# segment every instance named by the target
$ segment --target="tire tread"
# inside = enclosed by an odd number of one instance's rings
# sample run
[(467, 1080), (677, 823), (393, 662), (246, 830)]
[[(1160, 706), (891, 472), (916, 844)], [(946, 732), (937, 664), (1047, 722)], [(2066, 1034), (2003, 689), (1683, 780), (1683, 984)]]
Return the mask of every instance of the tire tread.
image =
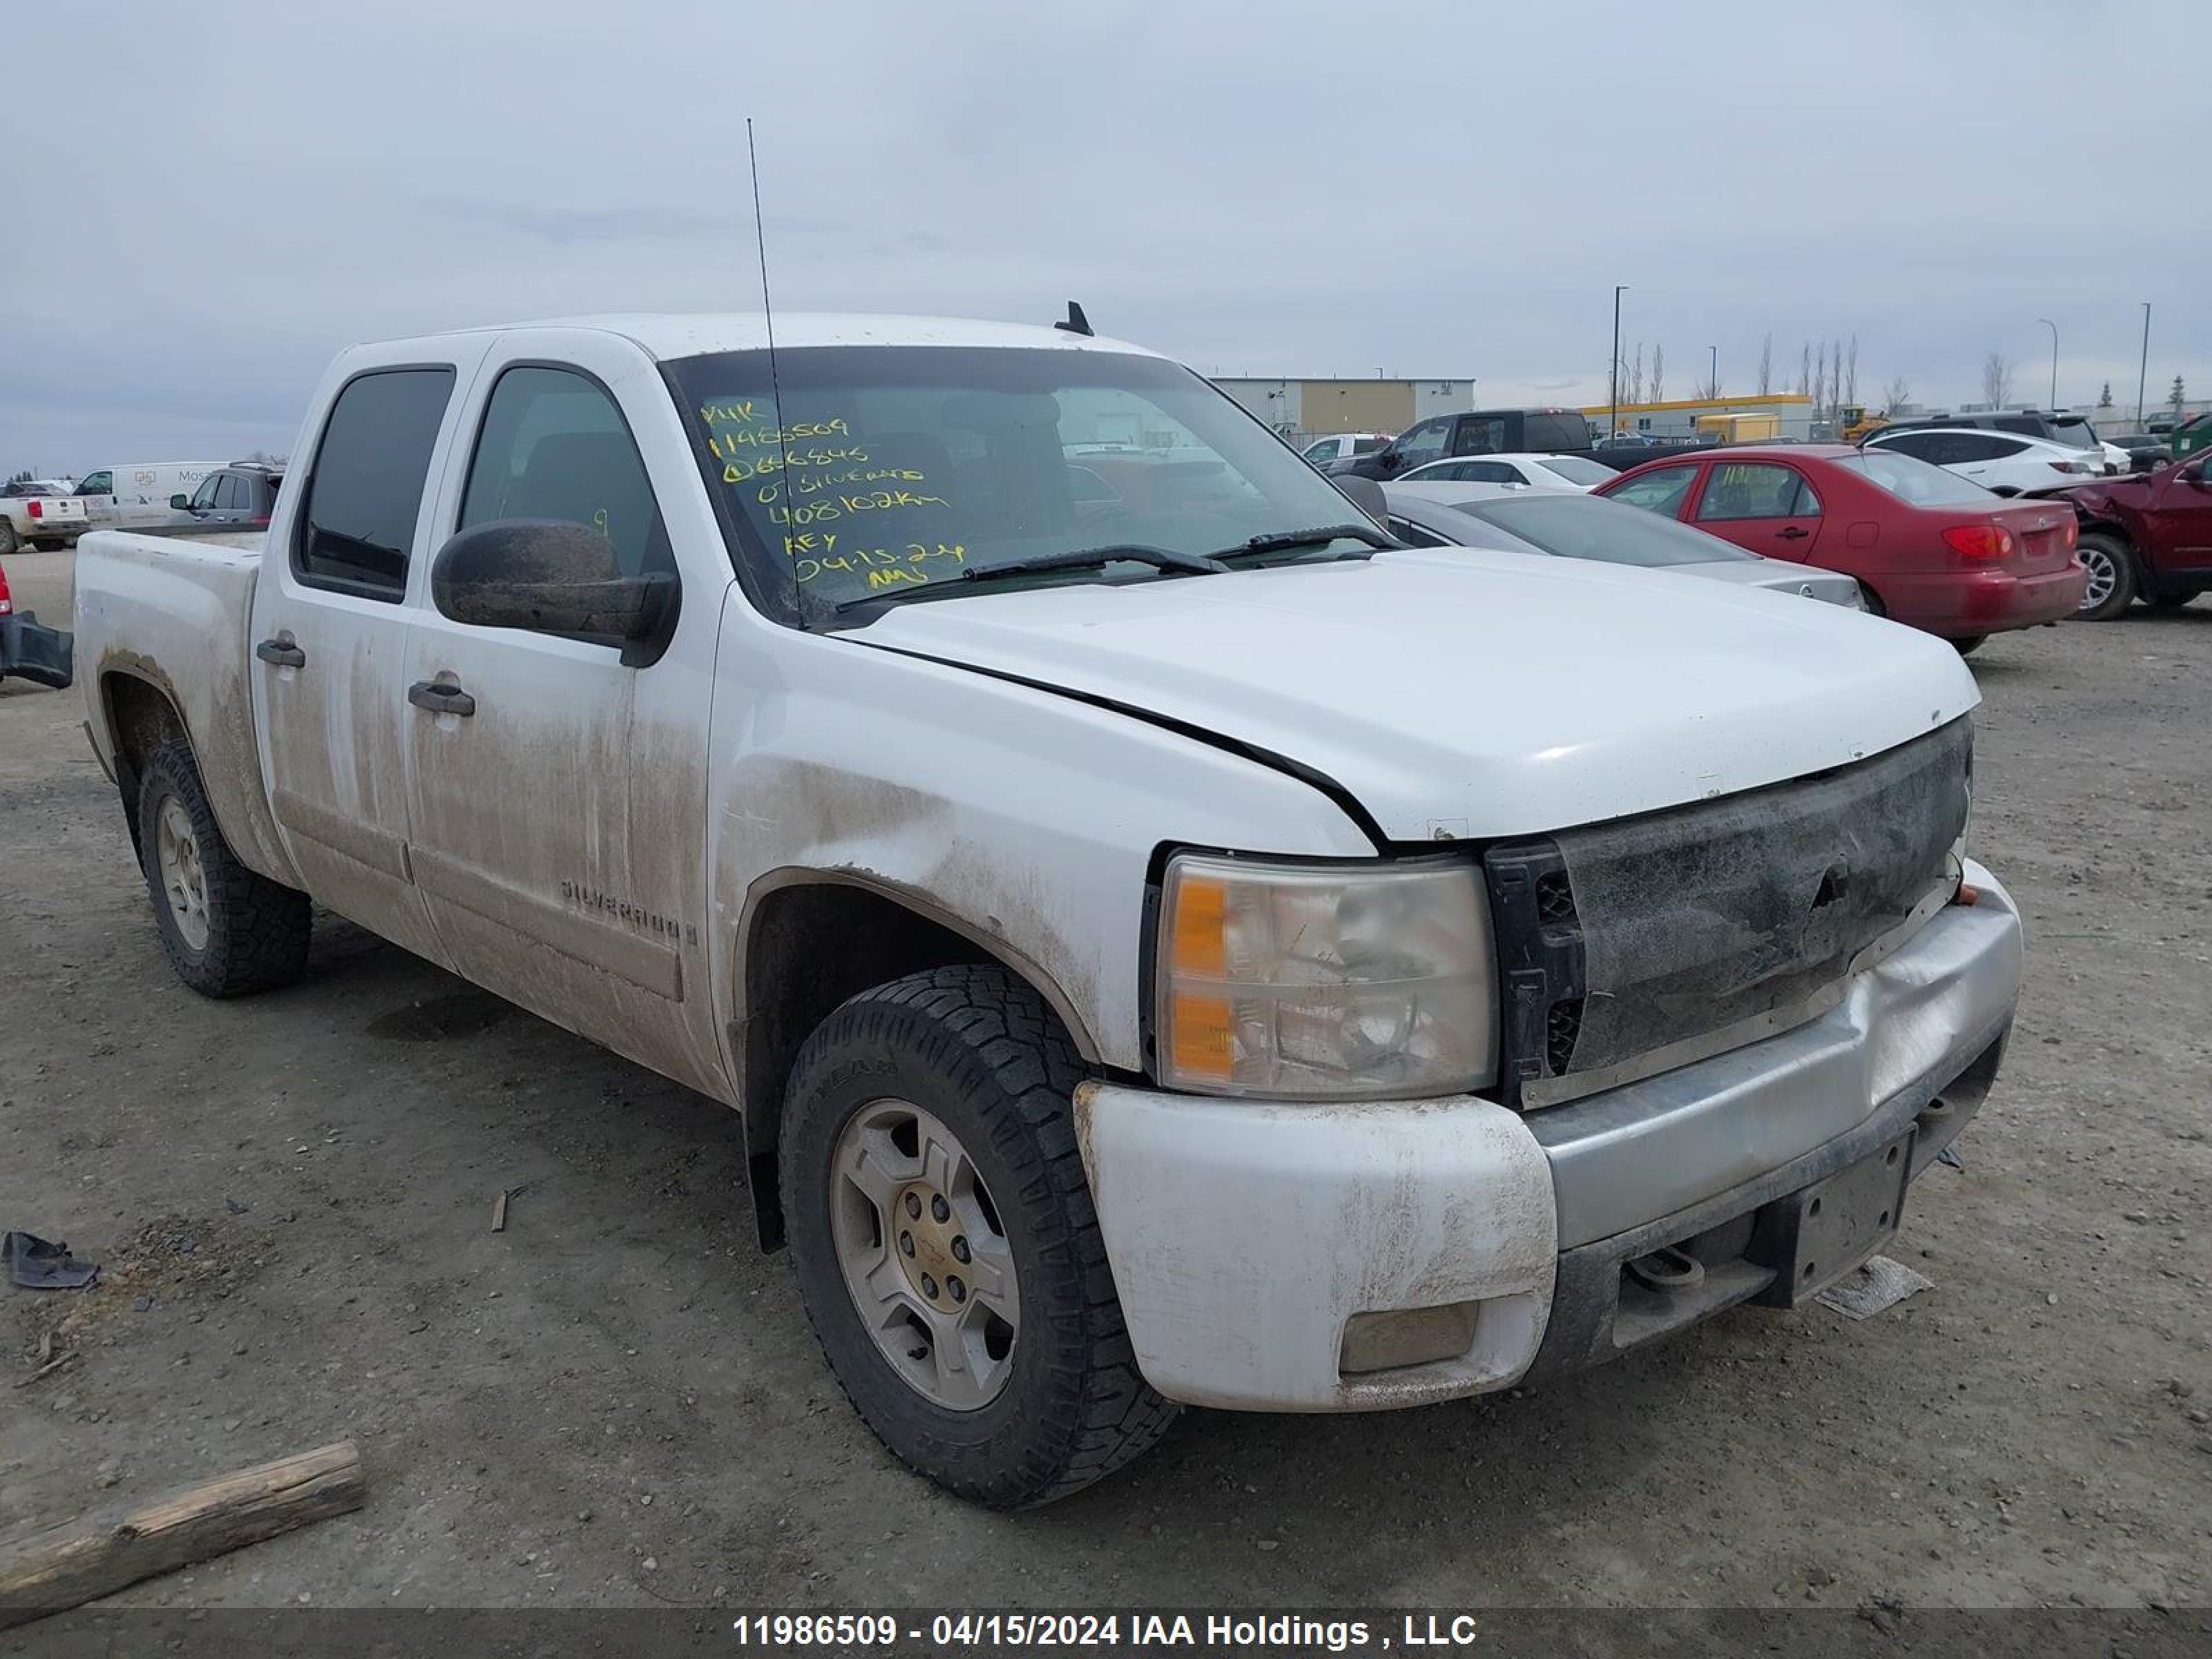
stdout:
[[(924, 1474), (963, 1497), (996, 1507), (1024, 1508), (1054, 1502), (1096, 1482), (1145, 1451), (1165, 1433), (1180, 1411), (1142, 1379), (1122, 1312), (1074, 1131), (1070, 1099), (1085, 1072), (1071, 1040), (1034, 991), (1002, 968), (964, 963), (918, 973), (859, 994), (838, 1008), (807, 1041), (793, 1069), (793, 1099), (806, 1075), (832, 1062), (832, 1049), (854, 1036), (880, 1036), (888, 1010), (910, 1011), (929, 1021), (941, 1051), (923, 1059), (948, 1067), (952, 1076), (976, 1066), (996, 1089), (978, 1091), (978, 1102), (1003, 1101), (1006, 1109), (990, 1127), (1000, 1154), (1024, 1177), (1017, 1194), (998, 1197), (1002, 1214), (1013, 1199), (1058, 1212), (1066, 1235), (1048, 1246), (1048, 1260), (1066, 1260), (1075, 1276), (1079, 1305), (1072, 1315), (1085, 1363), (1059, 1370), (1064, 1383), (1044, 1415), (1057, 1455), (1033, 1457), (1018, 1476), (980, 1472), (957, 1445), (894, 1445), (865, 1400), (830, 1366), (848, 1399), (890, 1449)], [(787, 1125), (782, 1145), (786, 1194), (805, 1177), (792, 1167), (797, 1138)]]

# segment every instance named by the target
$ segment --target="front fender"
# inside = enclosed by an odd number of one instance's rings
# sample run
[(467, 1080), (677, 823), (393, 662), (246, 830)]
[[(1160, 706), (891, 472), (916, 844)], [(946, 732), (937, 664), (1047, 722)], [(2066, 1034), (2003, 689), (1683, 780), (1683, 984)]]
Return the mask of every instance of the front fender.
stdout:
[(808, 872), (891, 893), (1030, 975), (1102, 1065), (1134, 1073), (1144, 1069), (1140, 1000), (1146, 890), (1162, 846), (1186, 844), (1261, 853), (1371, 857), (1375, 848), (1344, 810), (1310, 784), (1182, 733), (1050, 691), (866, 645), (860, 635), (809, 635), (765, 622), (733, 591), (720, 657), (713, 721), (709, 817), (718, 993), (736, 1013), (740, 922), (763, 877), (794, 880)]

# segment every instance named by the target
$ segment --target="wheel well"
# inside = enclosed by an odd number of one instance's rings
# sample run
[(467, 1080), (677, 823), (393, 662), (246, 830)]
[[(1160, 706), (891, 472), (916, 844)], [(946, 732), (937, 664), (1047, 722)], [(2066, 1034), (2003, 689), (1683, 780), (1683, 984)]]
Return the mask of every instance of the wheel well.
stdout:
[(862, 991), (929, 969), (962, 963), (1004, 965), (1031, 985), (1051, 1006), (1060, 1006), (1049, 987), (966, 934), (874, 888), (836, 880), (780, 887), (758, 900), (741, 950), (742, 1005), (733, 1033), (742, 1069), (742, 1098), (750, 1184), (763, 1248), (779, 1249), (784, 1239), (777, 1157), (782, 1109), (791, 1070), (806, 1038), (838, 1005)]
[(131, 674), (112, 671), (101, 679), (102, 701), (112, 746), (113, 768), (135, 852), (138, 850), (139, 828), (137, 805), (141, 773), (146, 758), (164, 744), (179, 740), (189, 742), (189, 734), (174, 704), (161, 689)]

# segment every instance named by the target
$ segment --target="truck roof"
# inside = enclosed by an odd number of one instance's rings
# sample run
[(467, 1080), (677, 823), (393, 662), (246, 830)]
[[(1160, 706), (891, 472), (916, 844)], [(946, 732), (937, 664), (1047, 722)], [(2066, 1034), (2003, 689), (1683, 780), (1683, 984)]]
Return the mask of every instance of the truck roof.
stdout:
[[(775, 343), (780, 349), (859, 345), (1088, 349), (1159, 356), (1149, 349), (1104, 337), (1079, 335), (1049, 326), (908, 315), (797, 312), (775, 317)], [(611, 313), (539, 319), (447, 331), (445, 335), (420, 337), (421, 343), (457, 334), (586, 328), (631, 339), (657, 359), (675, 359), (710, 353), (763, 349), (769, 343), (766, 320), (759, 312)], [(417, 343), (413, 340), (379, 344)]]

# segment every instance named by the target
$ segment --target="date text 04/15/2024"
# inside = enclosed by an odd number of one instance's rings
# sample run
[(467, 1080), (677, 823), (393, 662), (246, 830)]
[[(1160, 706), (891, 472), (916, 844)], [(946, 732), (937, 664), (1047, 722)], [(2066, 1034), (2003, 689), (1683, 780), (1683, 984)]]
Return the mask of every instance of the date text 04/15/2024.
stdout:
[(1242, 1650), (1291, 1647), (1346, 1653), (1357, 1651), (1465, 1650), (1479, 1640), (1479, 1623), (1472, 1613), (1409, 1613), (1389, 1621), (1376, 1618), (1309, 1614), (1053, 1612), (939, 1612), (926, 1615), (882, 1613), (756, 1613), (737, 1616), (731, 1626), (738, 1645), (786, 1650), (814, 1646), (850, 1648), (926, 1643), (935, 1648), (1172, 1648)]

